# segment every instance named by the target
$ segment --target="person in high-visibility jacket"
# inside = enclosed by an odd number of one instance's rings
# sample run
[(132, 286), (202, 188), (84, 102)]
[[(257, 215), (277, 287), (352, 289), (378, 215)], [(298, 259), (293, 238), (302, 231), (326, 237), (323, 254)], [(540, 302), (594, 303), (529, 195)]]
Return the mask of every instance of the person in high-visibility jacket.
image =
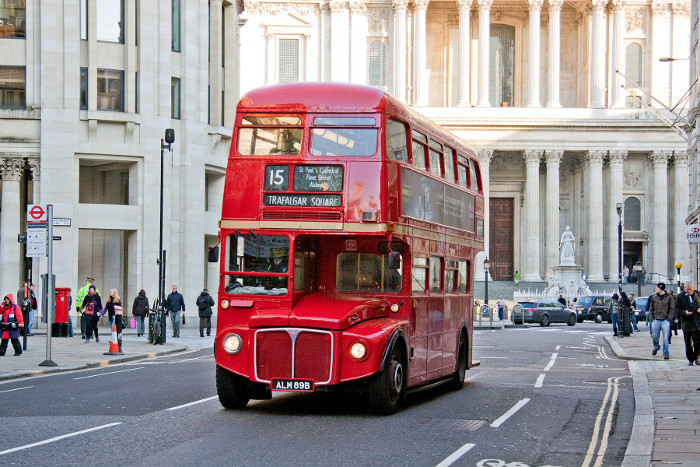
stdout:
[[(94, 278), (88, 276), (86, 279), (86, 284), (79, 289), (77, 294), (76, 301), (76, 310), (78, 318), (80, 321), (82, 339), (85, 339), (86, 335), (86, 329), (87, 321), (83, 320), (83, 302), (85, 298), (88, 294), (90, 286), (95, 282)], [(98, 296), (100, 291), (96, 289)]]
[(0, 339), (0, 356), (4, 356), (6, 352), (8, 344), (8, 340), (11, 340), (16, 356), (22, 355), (22, 347), (19, 341), (20, 329), (24, 327), (24, 323), (21, 308), (15, 304), (12, 294), (7, 294), (4, 298), (0, 310)]

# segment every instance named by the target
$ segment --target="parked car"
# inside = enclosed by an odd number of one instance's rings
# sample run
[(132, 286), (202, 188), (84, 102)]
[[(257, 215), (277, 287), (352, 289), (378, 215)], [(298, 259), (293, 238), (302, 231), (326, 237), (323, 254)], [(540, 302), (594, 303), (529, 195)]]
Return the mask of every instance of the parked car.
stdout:
[(648, 307), (648, 303), (649, 297), (639, 297), (634, 300), (632, 304), (635, 315), (637, 322), (645, 321), (646, 319)]
[(612, 324), (612, 319), (608, 310), (610, 299), (610, 297), (608, 297), (597, 295), (591, 295), (587, 296), (582, 296), (578, 298), (573, 308), (576, 313), (579, 324), (585, 320), (592, 320), (598, 323), (605, 321)]
[(548, 326), (552, 323), (565, 323), (570, 326), (574, 326), (577, 320), (576, 313), (555, 300), (539, 300), (531, 302), (520, 302), (514, 306), (511, 314), (511, 318), (515, 324), (522, 323), (538, 323), (542, 326)]

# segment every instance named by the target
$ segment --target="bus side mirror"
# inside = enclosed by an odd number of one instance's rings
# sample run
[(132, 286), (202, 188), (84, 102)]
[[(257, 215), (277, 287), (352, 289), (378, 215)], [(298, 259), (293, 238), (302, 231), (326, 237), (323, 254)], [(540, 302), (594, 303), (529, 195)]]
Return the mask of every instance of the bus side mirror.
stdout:
[(388, 255), (388, 268), (392, 270), (397, 270), (400, 268), (401, 264), (401, 257), (399, 253), (397, 252), (389, 252)]
[(208, 251), (208, 262), (213, 263), (217, 262), (219, 258), (219, 247), (218, 245), (211, 248)]

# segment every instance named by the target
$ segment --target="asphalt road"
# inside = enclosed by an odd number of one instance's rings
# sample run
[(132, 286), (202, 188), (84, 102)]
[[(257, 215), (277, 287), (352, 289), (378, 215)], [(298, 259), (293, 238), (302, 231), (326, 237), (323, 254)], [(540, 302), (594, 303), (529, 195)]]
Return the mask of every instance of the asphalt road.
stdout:
[(626, 362), (614, 359), (602, 336), (611, 332), (607, 324), (583, 323), (572, 327), (556, 325), (519, 330), (475, 331), (474, 355), (483, 365), (468, 372), (465, 387), (456, 393), (440, 387), (411, 395), (406, 406), (394, 416), (380, 417), (367, 414), (361, 401), (350, 395), (277, 393), (270, 401), (252, 401), (244, 411), (224, 411), (216, 398), (212, 349), (207, 349), (126, 364), (0, 383), (0, 465), (292, 465), (528, 466), (620, 465), (632, 427), (634, 404), (631, 380)]

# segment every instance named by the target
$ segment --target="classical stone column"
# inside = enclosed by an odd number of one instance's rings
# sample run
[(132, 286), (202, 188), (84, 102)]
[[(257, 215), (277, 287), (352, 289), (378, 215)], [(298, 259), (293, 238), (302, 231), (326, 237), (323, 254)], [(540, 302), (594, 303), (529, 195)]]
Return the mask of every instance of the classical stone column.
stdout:
[[(210, 0), (209, 5), (210, 26), (209, 43), (210, 56), (209, 65), (209, 84), (210, 88), (209, 97), (209, 101), (210, 111), (209, 116), (211, 125), (223, 125), (221, 118), (221, 107), (223, 103), (221, 98), (223, 81), (222, 76), (222, 64), (223, 54), (222, 41), (223, 19), (222, 0)], [(277, 81), (274, 76), (269, 76), (267, 82), (271, 84)], [(183, 34), (183, 42), (185, 37)]]
[(623, 82), (622, 77), (614, 71), (619, 70), (622, 72), (622, 67), (624, 50), (623, 41), (625, 30), (625, 23), (624, 12), (625, 0), (612, 0), (612, 41), (611, 56), (612, 80), (609, 91), (610, 107), (617, 108), (625, 108), (625, 94), (621, 86)]
[(527, 107), (541, 107), (539, 94), (540, 78), (540, 65), (540, 11), (544, 0), (528, 0), (529, 8), (529, 30), (528, 37), (529, 47), (528, 76), (527, 93), (528, 91)]
[(414, 60), (415, 64), (414, 77), (414, 106), (428, 106), (427, 56), (426, 35), (426, 14), (429, 0), (414, 0), (415, 7), (414, 12)]
[(365, 2), (364, 0), (352, 0), (350, 3), (352, 38), (354, 39), (351, 44), (351, 81), (356, 84), (367, 84), (367, 38), (368, 31)]
[(674, 192), (673, 210), (674, 214), (673, 231), (674, 238), (673, 247), (674, 248), (672, 262), (681, 261), (683, 264), (682, 277), (690, 277), (689, 271), (694, 269), (690, 255), (689, 245), (685, 239), (685, 231), (686, 227), (685, 220), (688, 214), (689, 196), (689, 160), (687, 151), (674, 151), (674, 183), (675, 187)]
[(20, 219), (21, 215), (20, 200), (20, 181), (24, 168), (24, 159), (16, 158), (0, 159), (0, 173), (2, 177), (2, 205), (0, 211), (0, 290), (5, 294), (15, 291), (21, 278), (20, 269), (20, 245), (17, 241), (17, 237), (20, 232)]
[(478, 92), (477, 107), (490, 107), (489, 98), (489, 68), (490, 56), (489, 52), (490, 38), (490, 10), (493, 0), (476, 0), (479, 8), (478, 56)]
[(604, 7), (608, 0), (591, 0), (591, 17), (590, 76), (589, 107), (594, 108), (604, 108), (605, 66), (605, 37), (606, 33), (604, 21)]
[(331, 75), (332, 81), (341, 82), (348, 82), (349, 78), (348, 61), (349, 57), (348, 28), (347, 2), (342, 0), (330, 0), (331, 22)]
[(459, 70), (458, 107), (470, 107), (470, 88), (469, 84), (470, 70), (470, 13), (471, 5), (473, 0), (458, 0), (459, 16)]
[(669, 217), (667, 173), (668, 162), (672, 155), (672, 151), (653, 151), (650, 157), (653, 167), (653, 208), (651, 217), (652, 221), (648, 223), (651, 234), (650, 244), (653, 258), (652, 269), (646, 268), (647, 271), (653, 273), (668, 274), (669, 270), (668, 257), (668, 230), (667, 226)]
[(393, 65), (394, 87), (394, 96), (399, 100), (405, 103), (406, 99), (407, 50), (406, 49), (406, 11), (408, 0), (392, 0), (393, 14), (393, 32), (394, 36)]
[(589, 151), (587, 155), (589, 170), (589, 186), (588, 195), (589, 201), (587, 246), (589, 260), (588, 263), (588, 282), (601, 282), (604, 280), (603, 273), (603, 223), (604, 221), (602, 171), (604, 157), (607, 155), (607, 151)]
[(548, 98), (547, 107), (561, 107), (560, 100), (560, 62), (561, 44), (560, 17), (561, 9), (564, 0), (549, 0), (549, 35), (548, 42), (549, 46), (548, 57)]
[(608, 276), (609, 282), (617, 283), (618, 277), (618, 216), (616, 207), (617, 203), (623, 203), (623, 163), (627, 156), (627, 151), (609, 151), (609, 171), (610, 179), (608, 193)]
[(560, 263), (559, 250), (559, 240), (561, 232), (559, 232), (559, 214), (560, 180), (559, 174), (560, 168), (560, 163), (562, 159), (564, 151), (558, 150), (547, 150), (545, 153), (547, 172), (546, 173), (546, 210), (545, 214), (546, 220), (545, 246), (546, 250), (546, 269), (545, 273), (551, 273), (553, 267)]
[(543, 151), (537, 150), (527, 150), (524, 154), (526, 165), (525, 213), (525, 263), (523, 267), (522, 276), (522, 281), (542, 281), (539, 269), (540, 260), (539, 249), (540, 242), (539, 233), (540, 224), (539, 219), (539, 167), (540, 161)]
[(490, 213), (488, 200), (490, 195), (490, 164), (493, 158), (493, 150), (489, 149), (482, 149), (477, 152), (482, 179), (482, 186), (484, 198), (486, 200), (484, 208), (484, 243), (485, 251), (478, 255), (475, 261), (475, 280), (480, 281), (484, 280), (483, 260), (490, 256)]

